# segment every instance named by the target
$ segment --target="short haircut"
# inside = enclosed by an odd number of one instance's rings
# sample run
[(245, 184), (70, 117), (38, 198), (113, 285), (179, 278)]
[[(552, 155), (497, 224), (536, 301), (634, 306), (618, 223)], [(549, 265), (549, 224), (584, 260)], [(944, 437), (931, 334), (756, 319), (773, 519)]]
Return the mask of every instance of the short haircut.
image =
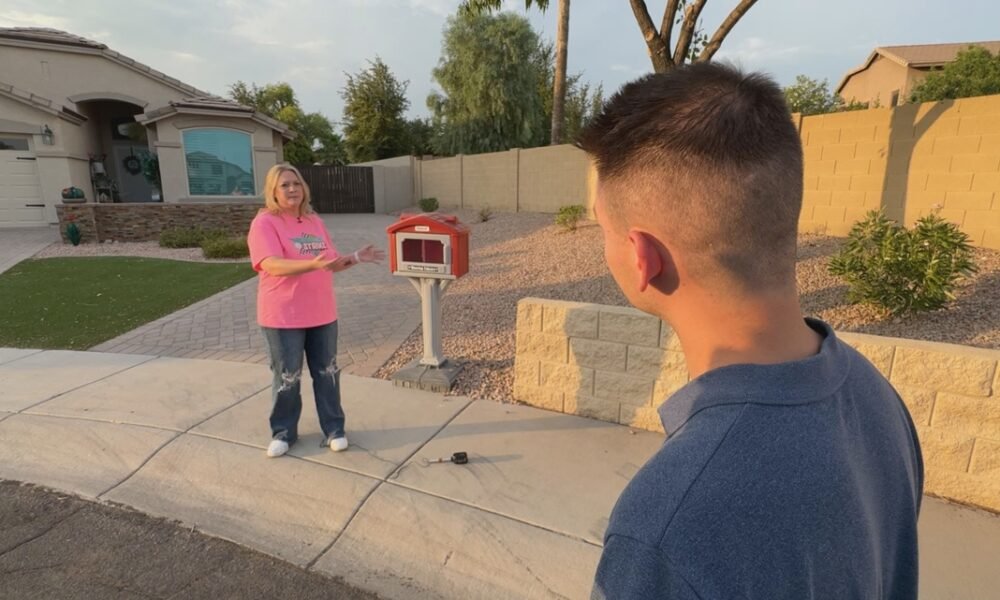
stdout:
[(308, 185), (297, 168), (289, 164), (278, 164), (271, 167), (266, 175), (264, 185), (265, 210), (273, 214), (280, 214), (282, 210), (276, 196), (276, 189), (281, 175), (285, 172), (292, 172), (302, 184), (303, 188), (303, 199), (299, 208), (299, 215), (310, 214), (314, 212), (311, 205), (311, 193)]
[(717, 276), (752, 290), (788, 283), (794, 275), (798, 221), (802, 202), (802, 147), (781, 89), (766, 75), (745, 73), (732, 66), (716, 63), (696, 63), (661, 74), (650, 74), (623, 86), (578, 137), (578, 145), (593, 157), (602, 189), (612, 191), (613, 201), (601, 204), (613, 222), (639, 225), (653, 221), (660, 223), (674, 244), (685, 251), (688, 266), (703, 277)]

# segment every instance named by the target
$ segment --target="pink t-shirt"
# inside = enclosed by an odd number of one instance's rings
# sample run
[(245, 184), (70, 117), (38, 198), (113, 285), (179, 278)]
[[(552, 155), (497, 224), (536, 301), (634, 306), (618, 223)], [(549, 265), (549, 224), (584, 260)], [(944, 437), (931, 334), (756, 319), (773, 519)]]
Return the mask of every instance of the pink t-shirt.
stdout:
[(300, 223), (297, 218), (262, 211), (252, 221), (248, 237), (248, 243), (252, 265), (259, 277), (257, 308), (258, 324), (264, 327), (287, 329), (309, 328), (329, 324), (337, 319), (337, 313), (332, 271), (318, 270), (292, 276), (273, 276), (262, 270), (260, 262), (269, 257), (286, 259), (307, 260), (321, 254), (332, 259), (339, 256), (320, 217), (314, 214), (302, 216)]

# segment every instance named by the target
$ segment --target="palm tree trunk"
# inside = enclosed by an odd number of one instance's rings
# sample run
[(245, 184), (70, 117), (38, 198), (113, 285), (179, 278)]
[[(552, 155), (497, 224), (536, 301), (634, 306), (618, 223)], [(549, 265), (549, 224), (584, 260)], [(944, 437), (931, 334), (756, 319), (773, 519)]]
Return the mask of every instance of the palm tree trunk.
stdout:
[(563, 136), (564, 111), (566, 91), (568, 34), (569, 24), (570, 0), (559, 0), (559, 9), (557, 33), (553, 97), (552, 117), (550, 143), (554, 145), (561, 144)]

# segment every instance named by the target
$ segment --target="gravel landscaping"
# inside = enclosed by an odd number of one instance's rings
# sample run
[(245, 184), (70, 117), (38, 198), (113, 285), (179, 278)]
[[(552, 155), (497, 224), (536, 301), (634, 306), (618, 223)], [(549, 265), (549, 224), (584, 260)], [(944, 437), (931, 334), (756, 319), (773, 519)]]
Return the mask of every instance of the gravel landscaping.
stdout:
[[(604, 264), (602, 235), (596, 223), (586, 222), (574, 233), (566, 233), (553, 223), (552, 215), (497, 213), (487, 222), (479, 224), (477, 211), (456, 211), (462, 221), (471, 224), (471, 273), (451, 286), (442, 301), (444, 355), (465, 365), (452, 393), (511, 402), (517, 300), (527, 296), (615, 305), (628, 305)], [(1000, 348), (1000, 252), (978, 249), (975, 253), (980, 273), (957, 289), (957, 300), (947, 309), (900, 319), (888, 318), (872, 307), (849, 305), (844, 284), (826, 271), (830, 256), (838, 250), (841, 239), (812, 235), (800, 236), (798, 282), (805, 313), (826, 320), (837, 330), (953, 343), (988, 348)], [(421, 331), (417, 329), (376, 375), (385, 378), (422, 353)]]

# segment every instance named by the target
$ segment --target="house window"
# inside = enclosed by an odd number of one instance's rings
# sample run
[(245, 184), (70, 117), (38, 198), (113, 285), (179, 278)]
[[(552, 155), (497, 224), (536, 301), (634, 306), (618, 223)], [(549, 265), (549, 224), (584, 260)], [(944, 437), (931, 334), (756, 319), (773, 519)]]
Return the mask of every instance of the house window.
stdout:
[(26, 151), (29, 149), (27, 140), (20, 138), (0, 138), (0, 150), (13, 150)]
[(226, 129), (192, 129), (183, 132), (183, 139), (189, 185), (189, 193), (193, 196), (234, 195), (255, 195), (255, 189), (251, 135), (242, 132)]

